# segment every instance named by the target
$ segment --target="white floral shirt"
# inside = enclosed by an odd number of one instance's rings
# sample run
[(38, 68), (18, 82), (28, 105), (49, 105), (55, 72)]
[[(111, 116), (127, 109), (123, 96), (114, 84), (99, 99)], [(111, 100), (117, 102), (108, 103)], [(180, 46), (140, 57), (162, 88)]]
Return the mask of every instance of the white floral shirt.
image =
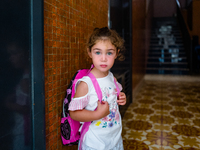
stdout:
[[(92, 148), (100, 150), (105, 150), (112, 149), (118, 143), (121, 138), (122, 125), (121, 120), (121, 116), (120, 114), (118, 105), (116, 101), (117, 99), (117, 90), (114, 81), (114, 77), (113, 75), (110, 71), (109, 73), (106, 77), (102, 78), (97, 78), (97, 82), (98, 82), (102, 92), (102, 101), (106, 101), (110, 104), (109, 105), (110, 114), (103, 118), (99, 120), (94, 120), (91, 124), (89, 128), (89, 129), (85, 135), (83, 140), (84, 144)], [(86, 82), (88, 86), (88, 92), (85, 96), (77, 98), (72, 99), (71, 104), (70, 102), (69, 110), (81, 110), (79, 109), (95, 110), (97, 106), (98, 98), (96, 93), (92, 82), (89, 77), (86, 76), (81, 79), (77, 82), (77, 85), (82, 81)], [(117, 83), (120, 90), (121, 92), (122, 88), (121, 84)]]

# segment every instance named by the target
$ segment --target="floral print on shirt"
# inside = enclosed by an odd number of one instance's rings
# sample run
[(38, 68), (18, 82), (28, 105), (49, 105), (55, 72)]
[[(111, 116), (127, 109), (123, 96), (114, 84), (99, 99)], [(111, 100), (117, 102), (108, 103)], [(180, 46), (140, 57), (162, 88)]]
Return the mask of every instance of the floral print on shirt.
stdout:
[[(98, 121), (97, 121), (95, 125), (97, 126), (101, 126), (103, 128), (110, 128), (120, 123), (120, 115), (118, 109), (118, 105), (116, 101), (116, 100), (111, 103), (109, 103), (110, 114)], [(102, 100), (105, 101), (107, 101), (110, 96), (113, 95), (111, 96), (116, 96), (117, 94), (117, 88), (113, 89), (109, 87), (109, 88), (100, 89), (102, 90), (103, 97)]]

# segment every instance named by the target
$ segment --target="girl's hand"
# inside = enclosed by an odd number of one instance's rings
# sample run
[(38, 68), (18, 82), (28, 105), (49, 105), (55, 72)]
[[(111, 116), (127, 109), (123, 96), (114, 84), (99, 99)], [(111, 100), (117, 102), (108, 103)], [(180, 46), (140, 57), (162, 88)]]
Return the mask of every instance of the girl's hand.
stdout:
[(126, 103), (126, 96), (124, 92), (120, 92), (119, 96), (118, 97), (117, 103), (120, 105), (125, 105)]
[(102, 102), (101, 104), (99, 100), (98, 103), (98, 105), (96, 111), (97, 112), (96, 115), (98, 115), (99, 120), (100, 119), (105, 117), (110, 113), (109, 109), (109, 105), (107, 101), (102, 101)]

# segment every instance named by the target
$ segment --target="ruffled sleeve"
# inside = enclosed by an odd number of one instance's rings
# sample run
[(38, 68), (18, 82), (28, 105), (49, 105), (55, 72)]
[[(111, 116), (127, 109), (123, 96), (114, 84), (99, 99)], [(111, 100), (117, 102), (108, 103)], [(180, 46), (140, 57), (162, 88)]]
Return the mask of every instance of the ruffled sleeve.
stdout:
[(72, 98), (72, 101), (70, 102), (68, 110), (74, 111), (77, 110), (81, 110), (85, 108), (89, 102), (89, 99), (91, 97), (87, 94), (84, 96), (76, 98)]
[(122, 89), (123, 89), (121, 84), (118, 82), (117, 81), (117, 85), (120, 91), (122, 91)]

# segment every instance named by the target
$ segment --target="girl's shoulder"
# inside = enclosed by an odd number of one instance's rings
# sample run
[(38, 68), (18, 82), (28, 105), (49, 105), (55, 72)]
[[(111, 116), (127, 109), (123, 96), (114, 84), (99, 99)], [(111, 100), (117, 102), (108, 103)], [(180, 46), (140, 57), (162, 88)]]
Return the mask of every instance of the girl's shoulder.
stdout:
[(89, 90), (90, 90), (90, 84), (91, 86), (90, 80), (88, 76), (85, 76), (83, 77), (76, 82), (75, 87), (75, 92), (76, 90), (74, 98), (81, 97), (87, 95)]
[(91, 79), (87, 76), (85, 76), (83, 77), (77, 81), (78, 83), (78, 85), (81, 81), (87, 83), (89, 86), (91, 83)]
[(75, 85), (75, 89), (79, 90), (78, 89), (78, 88), (81, 89), (85, 89), (89, 90), (89, 89), (92, 84), (92, 83), (89, 77), (87, 76), (85, 76), (83, 77), (77, 81)]
[(82, 81), (80, 81), (76, 88), (75, 99), (77, 97), (81, 97), (86, 95), (88, 92), (88, 87), (87, 83), (86, 83)]

